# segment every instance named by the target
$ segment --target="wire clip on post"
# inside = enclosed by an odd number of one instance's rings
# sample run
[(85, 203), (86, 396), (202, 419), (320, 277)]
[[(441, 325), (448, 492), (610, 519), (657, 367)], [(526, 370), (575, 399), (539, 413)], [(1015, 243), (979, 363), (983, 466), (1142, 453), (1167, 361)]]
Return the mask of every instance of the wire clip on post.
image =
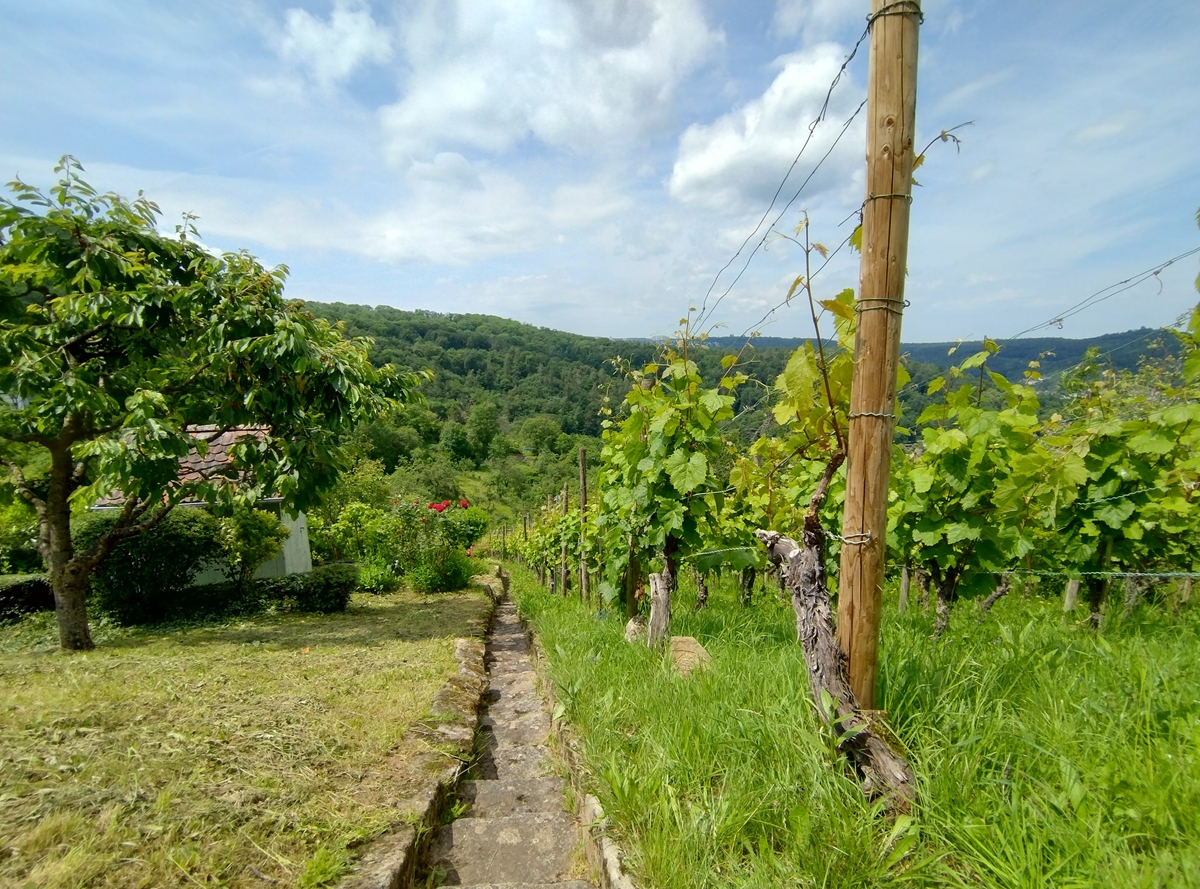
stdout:
[(872, 538), (872, 532), (870, 531), (841, 536), (825, 530), (824, 534), (828, 538), (839, 541), (846, 545), (862, 546), (870, 542)]
[[(899, 316), (903, 314), (903, 309), (912, 304), (907, 300), (883, 297), (860, 297), (855, 304), (855, 311), (860, 314), (870, 311), (881, 310), (888, 311)], [(874, 305), (863, 306), (864, 301)]]
[(871, 417), (883, 419), (897, 419), (896, 415), (892, 413), (866, 412), (852, 412), (848, 414), (848, 419), (854, 419), (860, 417)]
[(919, 5), (915, 0), (898, 0), (885, 6), (874, 14), (867, 16), (867, 26), (869, 30), (877, 19), (887, 16), (896, 15), (917, 15), (919, 24), (924, 24), (924, 17)]

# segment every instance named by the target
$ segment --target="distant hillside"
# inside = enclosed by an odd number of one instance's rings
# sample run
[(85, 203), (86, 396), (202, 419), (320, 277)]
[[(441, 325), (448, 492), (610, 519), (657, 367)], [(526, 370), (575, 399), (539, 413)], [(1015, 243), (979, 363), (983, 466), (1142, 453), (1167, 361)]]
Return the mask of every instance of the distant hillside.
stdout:
[[(611, 361), (617, 355), (636, 364), (651, 362), (659, 346), (647, 340), (618, 340), (582, 336), (487, 315), (451, 314), (315, 302), (307, 307), (322, 317), (345, 322), (348, 333), (376, 339), (372, 360), (408, 369), (434, 368), (436, 377), (424, 390), (432, 409), (443, 420), (463, 420), (471, 406), (482, 401), (495, 401), (503, 419), (512, 425), (534, 415), (555, 417), (565, 433), (597, 436), (600, 430), (599, 412), (605, 391), (618, 398), (624, 395), (624, 380), (615, 374)], [(1174, 350), (1174, 339), (1166, 331), (1142, 329), (1087, 339), (1043, 338), (1008, 341), (992, 363), (993, 369), (1018, 380), (1030, 361), (1043, 354), (1042, 373), (1046, 377), (1078, 364), (1088, 347), (1095, 344), (1116, 367), (1131, 368), (1159, 342)], [(916, 384), (980, 348), (980, 343), (963, 343), (954, 357), (947, 355), (954, 343), (903, 344), (902, 352), (908, 356)], [(747, 370), (762, 382), (772, 383), (801, 339), (761, 337), (754, 340)], [(718, 377), (720, 357), (740, 348), (745, 340), (734, 337), (716, 337), (696, 356), (706, 379)], [(754, 407), (762, 398), (762, 388), (746, 385), (739, 393), (738, 411), (747, 411), (738, 424), (747, 435), (763, 421)], [(901, 399), (917, 409), (925, 397), (914, 388)]]
[[(1002, 341), (1000, 353), (989, 363), (992, 369), (1011, 379), (1019, 379), (1031, 361), (1040, 359), (1043, 376), (1057, 373), (1080, 364), (1088, 347), (1097, 346), (1105, 360), (1122, 369), (1133, 369), (1144, 356), (1154, 353), (1159, 345), (1169, 354), (1176, 354), (1177, 342), (1169, 332), (1161, 329), (1141, 328), (1134, 330), (1082, 339), (1047, 337)], [(965, 341), (958, 344), (951, 342), (929, 343), (902, 343), (901, 352), (913, 361), (934, 364), (941, 370), (982, 348), (981, 341)], [(806, 340), (797, 338), (761, 337), (754, 340), (755, 347), (761, 350), (779, 348), (791, 351)], [(713, 337), (708, 341), (720, 348), (739, 346), (744, 340), (737, 337)], [(948, 354), (957, 345), (958, 349), (955, 355)]]

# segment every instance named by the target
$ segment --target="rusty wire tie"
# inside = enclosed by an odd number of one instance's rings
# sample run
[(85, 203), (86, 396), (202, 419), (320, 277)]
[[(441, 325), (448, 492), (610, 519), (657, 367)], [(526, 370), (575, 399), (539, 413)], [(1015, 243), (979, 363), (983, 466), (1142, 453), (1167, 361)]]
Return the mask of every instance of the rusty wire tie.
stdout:
[(886, 419), (897, 419), (896, 415), (892, 413), (866, 412), (852, 412), (847, 415), (848, 419), (854, 419), (860, 417), (872, 417)]
[(900, 193), (884, 193), (880, 194), (871, 194), (867, 196), (863, 203), (864, 208), (868, 202), (878, 199), (891, 198), (904, 198), (910, 205), (912, 202), (914, 197), (910, 194)]
[[(855, 307), (855, 311), (860, 314), (864, 312), (876, 310), (883, 310), (891, 312), (898, 316), (902, 316), (904, 308), (908, 307), (911, 303), (907, 300), (882, 297), (860, 297), (856, 302)], [(879, 305), (874, 305), (864, 307), (860, 304), (864, 302), (879, 303)], [(890, 304), (898, 305), (901, 308), (895, 308)]]
[[(868, 31), (877, 19), (885, 16), (898, 15), (918, 15), (919, 24), (924, 24), (924, 17), (923, 12), (916, 0), (897, 0), (897, 2), (889, 3), (877, 12), (866, 17)], [(898, 7), (909, 7), (904, 9)]]

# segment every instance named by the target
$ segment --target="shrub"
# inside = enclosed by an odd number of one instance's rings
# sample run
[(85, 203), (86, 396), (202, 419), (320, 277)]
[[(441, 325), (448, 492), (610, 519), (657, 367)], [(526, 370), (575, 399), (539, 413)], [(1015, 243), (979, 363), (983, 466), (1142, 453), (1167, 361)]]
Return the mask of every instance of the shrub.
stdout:
[(374, 559), (358, 564), (357, 582), (360, 589), (371, 592), (386, 592), (395, 588), (400, 583), (400, 578), (393, 566), (394, 563)]
[(16, 574), (29, 574), (41, 572), (44, 568), (43, 560), (37, 549), (37, 517), (32, 507), (24, 501), (17, 500), (6, 506), (0, 506), (0, 572), (12, 572)]
[[(210, 514), (199, 508), (177, 508), (153, 529), (120, 543), (92, 576), (92, 602), (123, 625), (154, 623), (187, 615), (199, 608), (197, 591), (189, 589), (195, 577), (210, 564), (226, 565), (219, 522)], [(76, 547), (88, 547), (118, 518), (114, 513), (93, 513), (78, 524), (73, 534)]]
[(484, 510), (476, 506), (470, 506), (464, 510), (451, 513), (448, 517), (449, 522), (453, 528), (454, 540), (455, 545), (465, 548), (469, 547), (480, 540), (486, 532), (490, 522), (488, 515)]
[(239, 589), (244, 589), (258, 567), (278, 554), (291, 533), (276, 516), (269, 512), (238, 505), (230, 515), (218, 519), (221, 544)]
[(470, 559), (461, 551), (454, 549), (445, 549), (431, 553), (409, 569), (406, 576), (409, 586), (415, 591), (425, 593), (445, 592), (461, 589), (467, 585), (474, 571), (474, 567)]
[(23, 574), (21, 575), (0, 575), (0, 621), (14, 620), (26, 614), (39, 611), (53, 610), (55, 606), (54, 595), (45, 574)]
[(346, 563), (335, 563), (316, 567), (308, 574), (298, 574), (258, 581), (266, 593), (265, 598), (282, 609), (302, 612), (329, 613), (344, 611), (357, 584), (358, 570), (355, 565)]

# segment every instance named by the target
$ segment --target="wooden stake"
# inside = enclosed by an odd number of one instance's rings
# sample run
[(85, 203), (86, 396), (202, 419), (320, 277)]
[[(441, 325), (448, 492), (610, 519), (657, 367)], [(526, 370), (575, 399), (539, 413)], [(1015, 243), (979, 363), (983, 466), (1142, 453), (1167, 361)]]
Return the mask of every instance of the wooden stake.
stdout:
[(588, 602), (590, 594), (586, 555), (584, 551), (587, 507), (586, 456), (586, 450), (583, 446), (578, 451), (580, 519), (580, 556), (579, 565), (580, 597), (583, 602)]
[(860, 707), (874, 709), (878, 643), (886, 549), (886, 514), (895, 413), (895, 393), (904, 293), (914, 152), (919, 0), (872, 0), (870, 55), (868, 82), (867, 168), (854, 373), (852, 382), (846, 493), (838, 602), (838, 640), (848, 659), (849, 680)]
[[(564, 537), (561, 545), (560, 578), (560, 595), (565, 596), (568, 591), (569, 575), (567, 563), (567, 547), (566, 538)], [(569, 492), (568, 483), (564, 482), (561, 498), (562, 506), (562, 515), (567, 516), (569, 509)]]

